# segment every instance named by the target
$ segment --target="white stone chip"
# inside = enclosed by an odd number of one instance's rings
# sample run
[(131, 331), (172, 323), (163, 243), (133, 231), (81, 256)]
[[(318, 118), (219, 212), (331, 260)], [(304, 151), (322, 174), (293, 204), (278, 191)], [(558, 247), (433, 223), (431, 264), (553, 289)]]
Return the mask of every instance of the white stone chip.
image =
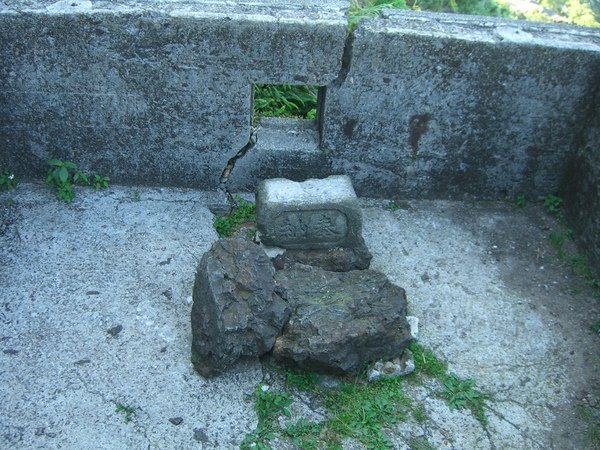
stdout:
[(417, 317), (413, 316), (406, 316), (406, 319), (410, 327), (411, 332), (411, 336), (414, 340), (418, 338), (419, 330), (419, 320)]

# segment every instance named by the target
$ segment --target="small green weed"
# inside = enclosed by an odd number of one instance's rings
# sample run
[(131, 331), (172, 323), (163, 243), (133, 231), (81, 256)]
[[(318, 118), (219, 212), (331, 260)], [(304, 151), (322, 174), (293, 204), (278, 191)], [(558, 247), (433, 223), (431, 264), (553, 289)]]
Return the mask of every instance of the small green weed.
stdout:
[(463, 409), (468, 408), (484, 427), (488, 425), (488, 420), (485, 414), (485, 401), (492, 398), (489, 394), (485, 394), (475, 389), (476, 382), (471, 379), (461, 379), (454, 374), (450, 374), (443, 379), (444, 390), (441, 395), (447, 402), (451, 409)]
[(447, 364), (438, 360), (431, 350), (423, 349), (420, 345), (415, 342), (410, 344), (409, 348), (413, 354), (415, 363), (416, 372), (425, 374), (438, 379), (445, 377), (447, 372)]
[[(288, 407), (292, 404), (292, 396), (286, 392), (273, 392), (260, 384), (248, 398), (253, 400), (258, 419), (257, 428), (246, 436), (241, 445), (241, 449), (271, 449), (271, 441), (276, 438), (291, 440), (293, 445), (301, 449), (341, 449), (343, 440), (353, 438), (369, 449), (388, 449), (393, 447), (383, 429), (406, 419), (411, 415), (420, 424), (428, 419), (423, 403), (413, 406), (412, 400), (405, 395), (402, 387), (406, 380), (402, 378), (385, 379), (370, 383), (359, 377), (353, 381), (348, 381), (333, 389), (322, 388), (316, 382), (316, 375), (309, 372), (287, 370), (283, 372), (286, 390), (293, 389), (312, 393), (313, 398), (328, 411), (328, 418), (322, 422), (317, 423), (301, 418), (281, 428), (277, 419), (281, 416), (291, 417)], [(462, 380), (455, 376), (447, 374), (447, 365), (436, 358), (431, 352), (414, 343), (409, 346), (414, 355), (417, 374), (435, 378), (441, 382), (445, 389), (438, 394), (447, 400), (450, 408), (468, 408), (485, 428), (487, 421), (484, 410), (486, 401), (493, 397), (475, 389), (475, 382), (471, 380)], [(426, 440), (413, 440), (410, 447), (426, 450), (432, 448)]]
[(109, 177), (103, 176), (102, 176), (95, 174), (92, 181), (92, 184), (96, 190), (104, 189), (109, 187), (109, 181), (110, 181)]
[(600, 319), (598, 319), (591, 327), (593, 331), (600, 334)]
[(600, 449), (600, 415), (595, 409), (581, 405), (577, 405), (577, 410), (580, 416), (584, 421), (587, 425), (588, 431), (588, 436), (591, 442), (592, 449)]
[(134, 202), (139, 202), (141, 199), (140, 193), (138, 191), (134, 191), (131, 196), (131, 200)]
[(295, 388), (299, 391), (308, 392), (314, 392), (317, 388), (316, 384), (317, 378), (316, 374), (311, 372), (288, 370), (285, 373), (286, 386)]
[(241, 449), (258, 449), (265, 450), (270, 449), (269, 441), (274, 438), (276, 427), (275, 421), (281, 415), (291, 417), (288, 407), (293, 403), (292, 399), (288, 393), (284, 392), (271, 392), (266, 385), (259, 385), (249, 399), (254, 401), (255, 410), (258, 417), (258, 424), (256, 430), (245, 437), (241, 445)]
[(115, 413), (119, 413), (124, 415), (124, 422), (129, 424), (132, 420), (135, 414), (136, 408), (131, 406), (120, 404), (122, 403), (118, 403), (116, 404)]
[[(447, 402), (451, 409), (457, 409), (468, 408), (485, 428), (487, 425), (487, 418), (485, 414), (484, 408), (486, 400), (492, 400), (492, 396), (481, 392), (475, 389), (475, 381), (471, 379), (463, 380), (453, 374), (447, 375), (447, 364), (442, 362), (429, 350), (424, 349), (418, 344), (414, 342), (409, 347), (413, 353), (415, 362), (415, 372), (427, 375), (440, 381), (444, 387), (444, 389), (441, 395)], [(420, 416), (419, 411), (416, 416)]]
[(75, 195), (74, 190), (74, 185), (93, 186), (98, 190), (109, 186), (109, 178), (95, 174), (90, 183), (90, 177), (78, 168), (76, 164), (72, 162), (53, 159), (48, 162), (50, 166), (46, 180), (46, 183), (57, 190), (57, 197), (64, 202), (69, 203), (73, 200)]
[(562, 220), (562, 214), (563, 216), (562, 209), (563, 201), (560, 197), (553, 195), (548, 195), (544, 201), (544, 206), (546, 210), (549, 214), (553, 215)]
[(0, 173), (0, 191), (6, 190), (7, 191), (11, 191), (15, 188), (17, 184), (17, 180), (13, 172), (9, 170), (5, 170)]
[(427, 416), (424, 405), (420, 404), (419, 403), (412, 411), (413, 418), (419, 423), (423, 423), (427, 418)]
[(548, 236), (548, 240), (551, 245), (556, 251), (560, 259), (563, 260), (566, 255), (564, 246), (569, 238), (567, 233), (552, 233)]
[(255, 221), (255, 205), (252, 203), (244, 200), (238, 196), (234, 196), (234, 199), (237, 205), (233, 209), (231, 213), (225, 216), (215, 218), (213, 225), (220, 237), (230, 237), (237, 231), (242, 224)]
[(304, 450), (315, 450), (319, 448), (320, 440), (320, 435), (323, 429), (323, 424), (316, 423), (303, 418), (301, 418), (293, 424), (287, 425), (284, 431), (285, 435), (291, 438), (293, 444)]
[(422, 437), (416, 437), (418, 438), (413, 438), (409, 439), (408, 444), (410, 448), (410, 450), (435, 450), (435, 447), (434, 447), (428, 442), (426, 438)]
[(515, 205), (520, 208), (524, 207), (526, 204), (526, 198), (524, 194), (517, 194), (515, 198)]
[(398, 204), (393, 201), (387, 205), (387, 209), (390, 211), (396, 211), (400, 209), (401, 208)]

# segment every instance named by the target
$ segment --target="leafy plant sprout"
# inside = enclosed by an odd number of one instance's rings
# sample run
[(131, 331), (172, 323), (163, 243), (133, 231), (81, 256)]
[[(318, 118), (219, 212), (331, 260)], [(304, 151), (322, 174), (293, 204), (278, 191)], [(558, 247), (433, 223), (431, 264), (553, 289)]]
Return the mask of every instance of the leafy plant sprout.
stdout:
[(72, 202), (75, 196), (74, 185), (92, 186), (97, 190), (109, 187), (109, 177), (93, 174), (91, 181), (89, 175), (79, 169), (75, 163), (68, 161), (53, 159), (48, 162), (50, 168), (47, 175), (46, 182), (48, 185), (55, 188), (57, 192), (57, 197), (62, 201), (68, 203)]
[(13, 172), (9, 170), (3, 170), (0, 174), (0, 191), (4, 190), (11, 191), (15, 188), (17, 184), (17, 180)]
[(131, 422), (135, 414), (136, 408), (131, 406), (122, 404), (120, 403), (116, 403), (115, 412), (124, 415), (124, 422), (127, 424)]

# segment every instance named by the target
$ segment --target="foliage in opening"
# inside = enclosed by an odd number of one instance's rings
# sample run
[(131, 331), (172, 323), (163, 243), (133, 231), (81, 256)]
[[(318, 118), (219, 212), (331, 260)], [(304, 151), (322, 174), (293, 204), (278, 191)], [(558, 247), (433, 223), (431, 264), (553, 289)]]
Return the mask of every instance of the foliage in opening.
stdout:
[(316, 86), (298, 85), (277, 85), (259, 84), (253, 86), (254, 108), (254, 116), (256, 121), (261, 117), (283, 117), (300, 118), (313, 120), (316, 118), (317, 96), (318, 89)]

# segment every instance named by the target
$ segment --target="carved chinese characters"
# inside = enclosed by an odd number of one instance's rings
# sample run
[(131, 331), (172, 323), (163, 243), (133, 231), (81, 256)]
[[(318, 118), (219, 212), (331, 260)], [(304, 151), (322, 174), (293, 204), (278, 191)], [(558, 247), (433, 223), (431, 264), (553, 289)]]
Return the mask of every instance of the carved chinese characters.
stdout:
[(310, 249), (340, 247), (351, 247), (361, 244), (362, 218), (355, 194), (348, 176), (333, 176), (322, 180), (311, 179), (301, 183), (283, 179), (274, 179), (263, 181), (259, 187), (257, 194), (257, 219), (262, 241), (266, 244), (293, 249)]

